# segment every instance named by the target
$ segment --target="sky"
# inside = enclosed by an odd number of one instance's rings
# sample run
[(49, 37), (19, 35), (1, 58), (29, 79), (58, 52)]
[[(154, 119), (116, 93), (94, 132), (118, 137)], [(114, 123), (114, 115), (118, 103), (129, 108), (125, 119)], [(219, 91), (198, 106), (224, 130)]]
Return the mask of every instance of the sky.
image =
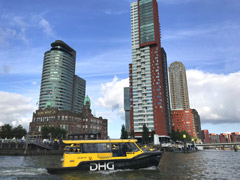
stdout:
[[(39, 100), (41, 77), (44, 53), (51, 48), (50, 44), (56, 40), (62, 40), (77, 51), (76, 74), (86, 80), (87, 84), (86, 91), (91, 100), (94, 114), (108, 119), (108, 129), (110, 138), (119, 138), (121, 127), (124, 122), (123, 97), (123, 87), (128, 86), (128, 65), (131, 61), (131, 39), (130, 4), (133, 0), (91, 0), (85, 1), (71, 0), (67, 1), (61, 0), (53, 0), (49, 1), (37, 0), (32, 1), (28, 0), (0, 0), (0, 125), (8, 123), (14, 126), (21, 124), (24, 128), (28, 129), (34, 111), (38, 108), (36, 104)], [(186, 66), (191, 109), (195, 108), (200, 113), (202, 129), (207, 129), (212, 133), (233, 132), (240, 131), (240, 99), (239, 95), (240, 89), (240, 12), (240, 0), (158, 0), (159, 16), (161, 27), (161, 43), (167, 54), (168, 66), (175, 61), (180, 61)]]

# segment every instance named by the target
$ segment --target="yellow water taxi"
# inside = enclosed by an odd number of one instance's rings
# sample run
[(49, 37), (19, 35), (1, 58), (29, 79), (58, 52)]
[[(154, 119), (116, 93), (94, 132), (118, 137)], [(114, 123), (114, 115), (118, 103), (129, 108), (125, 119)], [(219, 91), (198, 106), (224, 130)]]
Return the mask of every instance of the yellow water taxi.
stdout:
[(136, 169), (150, 167), (158, 165), (163, 154), (159, 151), (153, 151), (145, 152), (136, 145), (137, 140), (133, 139), (122, 139), (120, 140), (65, 140), (62, 142), (66, 144), (65, 153), (64, 151), (63, 160), (62, 167), (47, 168), (49, 173), (57, 173), (61, 172), (81, 170), (94, 171), (108, 170), (127, 169)]

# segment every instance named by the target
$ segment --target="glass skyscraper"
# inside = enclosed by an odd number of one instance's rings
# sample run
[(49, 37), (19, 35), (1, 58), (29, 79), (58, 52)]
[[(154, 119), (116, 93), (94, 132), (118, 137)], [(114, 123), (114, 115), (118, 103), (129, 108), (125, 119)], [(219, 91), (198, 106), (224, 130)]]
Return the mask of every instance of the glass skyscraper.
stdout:
[[(51, 44), (51, 49), (44, 54), (44, 60), (43, 67), (41, 84), (39, 105), (39, 109), (43, 109), (47, 107), (47, 106), (56, 107), (60, 110), (66, 110), (71, 111), (80, 112), (80, 107), (83, 107), (78, 103), (83, 104), (83, 102), (75, 102), (81, 100), (80, 96), (85, 96), (85, 83), (79, 83), (78, 79), (75, 75), (76, 51), (69, 46), (61, 40), (57, 40)], [(82, 86), (82, 89), (84, 89), (83, 94), (79, 96), (78, 94), (80, 90), (79, 86)], [(74, 82), (78, 83), (79, 84), (74, 84)], [(76, 104), (79, 107), (75, 107)], [(76, 98), (76, 100), (73, 99)]]
[(73, 101), (73, 112), (78, 113), (80, 113), (82, 110), (84, 104), (85, 94), (86, 81), (83, 79), (75, 75), (74, 78)]

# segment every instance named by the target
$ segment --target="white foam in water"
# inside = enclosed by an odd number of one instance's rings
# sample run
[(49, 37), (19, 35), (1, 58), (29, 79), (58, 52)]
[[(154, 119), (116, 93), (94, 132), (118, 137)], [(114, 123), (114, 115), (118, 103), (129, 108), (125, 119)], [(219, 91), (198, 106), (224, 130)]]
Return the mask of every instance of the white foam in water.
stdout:
[(157, 170), (157, 167), (156, 166), (152, 166), (153, 167), (144, 168), (139, 169), (141, 170)]
[(105, 175), (119, 172), (126, 172), (133, 171), (133, 169), (119, 169), (117, 170), (113, 170), (103, 171), (99, 171), (89, 172), (92, 173), (98, 173), (105, 174)]
[(37, 175), (48, 174), (46, 169), (42, 168), (22, 168), (24, 169), (19, 169), (5, 170), (1, 170), (0, 173), (2, 176), (15, 176), (30, 175), (28, 176)]

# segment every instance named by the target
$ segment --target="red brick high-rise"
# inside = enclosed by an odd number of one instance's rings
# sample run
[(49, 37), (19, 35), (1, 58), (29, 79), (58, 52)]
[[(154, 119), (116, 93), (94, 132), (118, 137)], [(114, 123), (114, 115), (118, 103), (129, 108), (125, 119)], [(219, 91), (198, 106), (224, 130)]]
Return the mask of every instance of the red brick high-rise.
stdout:
[(130, 112), (130, 130), (135, 132), (135, 137), (140, 138), (142, 134), (142, 128), (144, 124), (147, 126), (150, 131), (155, 131), (156, 134), (161, 135), (166, 135), (170, 132), (168, 119), (166, 118), (167, 110), (165, 98), (166, 98), (166, 82), (165, 81), (167, 74), (164, 69), (161, 51), (160, 28), (158, 12), (158, 5), (156, 0), (139, 0), (131, 4), (131, 9), (132, 53), (132, 63), (129, 67), (130, 79)]

